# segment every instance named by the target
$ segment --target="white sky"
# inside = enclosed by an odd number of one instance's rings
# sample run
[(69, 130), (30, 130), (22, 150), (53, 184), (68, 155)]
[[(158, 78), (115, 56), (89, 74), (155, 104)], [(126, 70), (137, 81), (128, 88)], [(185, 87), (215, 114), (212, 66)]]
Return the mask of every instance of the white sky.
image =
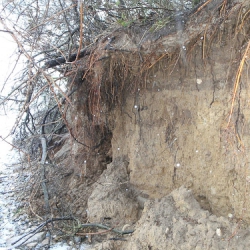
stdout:
[[(5, 81), (14, 66), (15, 62), (15, 52), (17, 48), (16, 44), (14, 42), (9, 34), (4, 32), (0, 32), (0, 96), (4, 95), (10, 91), (13, 81), (9, 80), (2, 92), (1, 91)], [(0, 134), (3, 138), (8, 135), (15, 121), (15, 116), (14, 112), (6, 110), (6, 113), (0, 105)], [(11, 147), (0, 139), (0, 171), (3, 162), (5, 163), (9, 163), (9, 159), (8, 155)], [(11, 138), (6, 139), (11, 143)]]

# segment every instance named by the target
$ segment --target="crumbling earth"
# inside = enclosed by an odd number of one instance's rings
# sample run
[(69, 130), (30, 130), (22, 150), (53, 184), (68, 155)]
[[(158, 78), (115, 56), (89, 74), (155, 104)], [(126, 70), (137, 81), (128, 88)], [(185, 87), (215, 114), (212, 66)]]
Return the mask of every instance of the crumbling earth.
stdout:
[[(241, 221), (237, 222), (231, 213), (227, 217), (217, 216), (201, 208), (199, 204), (195, 199), (192, 191), (182, 187), (159, 199), (143, 198), (143, 203), (139, 204), (142, 199), (141, 194), (131, 189), (130, 185), (124, 186), (126, 180), (124, 172), (126, 163), (119, 161), (114, 164), (110, 164), (107, 170), (102, 174), (92, 195), (89, 199), (88, 206), (90, 221), (98, 221), (104, 218), (111, 218), (112, 224), (122, 228), (126, 225), (134, 230), (133, 235), (121, 237), (116, 240), (110, 236), (111, 240), (106, 240), (96, 245), (91, 249), (132, 249), (136, 250), (153, 249), (183, 249), (187, 250), (200, 249), (248, 249), (250, 245), (250, 230), (248, 226)], [(141, 207), (141, 214), (138, 218), (138, 220), (135, 224), (136, 214), (134, 211), (138, 211)], [(113, 169), (112, 176), (109, 172)], [(107, 184), (107, 188), (101, 186)], [(121, 174), (125, 178), (120, 178)], [(128, 193), (130, 193), (130, 197), (128, 199)], [(117, 220), (120, 222), (116, 225)]]

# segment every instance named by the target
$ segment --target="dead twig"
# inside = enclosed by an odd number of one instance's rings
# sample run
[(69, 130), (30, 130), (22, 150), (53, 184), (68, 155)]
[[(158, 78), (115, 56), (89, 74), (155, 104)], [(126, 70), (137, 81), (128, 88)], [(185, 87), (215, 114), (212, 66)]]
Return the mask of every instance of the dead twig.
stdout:
[(96, 235), (105, 234), (113, 230), (115, 228), (111, 228), (111, 229), (99, 232), (94, 232), (90, 233), (92, 232), (88, 233), (76, 233), (77, 236), (94, 235)]
[[(94, 223), (89, 223), (87, 224), (83, 224), (82, 223), (81, 228), (91, 227), (95, 227), (108, 230), (122, 235), (126, 234), (130, 234), (134, 232), (134, 230), (129, 230), (123, 231), (118, 229), (112, 228), (109, 227), (102, 224)], [(88, 234), (90, 234), (89, 232)]]
[[(53, 218), (49, 219), (42, 223), (35, 229), (19, 238), (19, 239), (12, 243), (12, 245), (14, 245), (26, 237), (27, 237), (22, 243), (21, 244), (21, 245), (25, 243), (27, 241), (34, 235), (38, 233), (48, 224), (56, 221), (71, 220), (76, 220), (75, 218), (71, 217), (63, 217), (61, 218)], [(28, 237), (26, 236), (30, 236)]]

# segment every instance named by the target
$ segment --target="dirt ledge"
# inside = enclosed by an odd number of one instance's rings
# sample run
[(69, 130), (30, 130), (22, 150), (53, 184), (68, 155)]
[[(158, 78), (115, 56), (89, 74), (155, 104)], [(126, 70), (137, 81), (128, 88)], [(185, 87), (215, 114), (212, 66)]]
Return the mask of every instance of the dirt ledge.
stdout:
[[(183, 249), (187, 250), (200, 249), (247, 249), (250, 241), (250, 229), (239, 223), (236, 223), (233, 218), (218, 217), (201, 208), (199, 204), (195, 199), (191, 191), (183, 187), (175, 190), (169, 195), (161, 199), (149, 200), (146, 203), (141, 217), (135, 225), (135, 231), (132, 236), (127, 236), (126, 241), (120, 240), (121, 241), (108, 240), (96, 245), (92, 250), (107, 249), (132, 249), (136, 250), (151, 249)], [(106, 200), (107, 203), (111, 200)]]

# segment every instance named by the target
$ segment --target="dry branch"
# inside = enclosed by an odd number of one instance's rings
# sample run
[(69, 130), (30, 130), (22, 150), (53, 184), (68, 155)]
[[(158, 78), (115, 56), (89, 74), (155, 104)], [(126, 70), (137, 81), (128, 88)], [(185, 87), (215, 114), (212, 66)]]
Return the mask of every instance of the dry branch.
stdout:
[(64, 57), (59, 57), (56, 59), (47, 61), (45, 64), (45, 68), (50, 68), (69, 62), (73, 62), (77, 59), (83, 58), (84, 56), (89, 55), (90, 55), (91, 51), (89, 48), (86, 48), (82, 50), (81, 49), (80, 53), (75, 53), (71, 55), (68, 59), (68, 60)]
[(87, 224), (82, 224), (81, 227), (82, 228), (94, 227), (109, 230), (107, 231), (112, 231), (119, 234), (123, 235), (126, 234), (130, 234), (134, 232), (134, 230), (128, 230), (124, 231), (110, 227), (106, 226), (102, 224), (94, 223), (91, 223)]
[[(71, 220), (75, 220), (74, 218), (70, 217), (64, 217), (60, 218), (53, 218), (49, 219), (42, 223), (36, 228), (30, 232), (24, 235), (14, 242), (11, 244), (14, 245), (26, 237), (27, 237), (22, 243), (21, 244), (21, 245), (25, 243), (27, 241), (34, 235), (40, 232), (47, 224), (52, 223), (56, 221)], [(26, 236), (30, 236), (28, 237)]]

